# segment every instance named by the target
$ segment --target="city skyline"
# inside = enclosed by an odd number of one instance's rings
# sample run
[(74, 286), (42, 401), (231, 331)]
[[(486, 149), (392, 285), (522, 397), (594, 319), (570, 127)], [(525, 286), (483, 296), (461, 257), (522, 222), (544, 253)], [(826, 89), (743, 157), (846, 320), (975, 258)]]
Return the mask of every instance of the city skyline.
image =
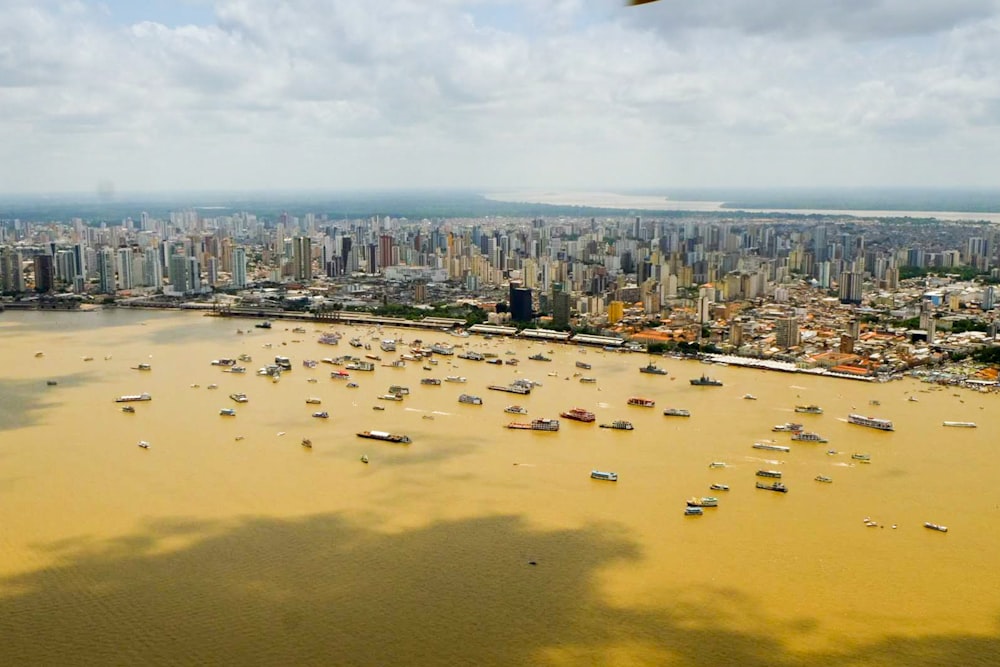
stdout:
[(4, 132), (1, 194), (77, 192), (109, 197), (129, 192), (448, 187), (499, 189), (530, 187), (592, 189), (724, 187), (895, 186), (989, 187), (995, 174), (1000, 110), (991, 64), (1000, 56), (1000, 8), (991, 0), (940, 3), (887, 1), (868, 8), (844, 1), (820, 9), (785, 0), (759, 5), (728, 0), (694, 4), (662, 2), (632, 8), (616, 1), (387, 3), (229, 0), (75, 2), (14, 0), (6, 3), (4, 39), (8, 46), (0, 72), (0, 131)]

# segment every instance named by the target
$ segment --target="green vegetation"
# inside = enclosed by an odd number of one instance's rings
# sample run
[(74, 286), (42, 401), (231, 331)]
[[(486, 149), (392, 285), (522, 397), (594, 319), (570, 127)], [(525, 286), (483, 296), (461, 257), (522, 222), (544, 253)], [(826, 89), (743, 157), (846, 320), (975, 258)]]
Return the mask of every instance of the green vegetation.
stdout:
[(899, 268), (899, 276), (900, 280), (920, 277), (933, 276), (954, 275), (958, 276), (960, 280), (967, 281), (983, 275), (979, 270), (972, 266), (953, 267), (946, 270), (941, 268), (927, 267), (903, 266)]
[(970, 356), (975, 360), (984, 363), (997, 365), (1000, 364), (1000, 346), (992, 346), (973, 351)]

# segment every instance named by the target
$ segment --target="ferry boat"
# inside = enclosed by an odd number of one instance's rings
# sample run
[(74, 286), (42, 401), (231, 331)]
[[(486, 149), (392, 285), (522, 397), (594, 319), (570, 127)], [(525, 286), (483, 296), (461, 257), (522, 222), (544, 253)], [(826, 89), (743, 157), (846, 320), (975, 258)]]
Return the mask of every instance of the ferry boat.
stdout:
[(530, 423), (518, 422), (511, 422), (505, 427), (509, 429), (528, 430), (554, 432), (559, 431), (560, 427), (560, 421), (556, 419), (541, 418), (532, 420)]
[(391, 339), (382, 339), (379, 345), (381, 350), (388, 352), (396, 352), (396, 344), (395, 340)]
[(826, 443), (829, 441), (818, 434), (811, 432), (800, 431), (792, 434), (791, 440), (796, 441), (822, 443)]
[(759, 489), (774, 491), (783, 493), (787, 493), (787, 488), (783, 483), (777, 482), (770, 484), (766, 484), (758, 482), (754, 485)]
[(822, 414), (823, 412), (822, 408), (814, 404), (808, 405), (796, 405), (793, 410), (797, 413), (814, 414)]
[(321, 399), (317, 397), (309, 397), (304, 401), (308, 404), (321, 404)]
[(773, 426), (772, 429), (773, 432), (793, 432), (793, 433), (801, 431), (804, 429), (804, 425), (797, 423), (786, 423)]
[(786, 452), (790, 452), (790, 447), (785, 446), (772, 443), (768, 442), (758, 441), (751, 446), (756, 449), (776, 451)]
[(948, 527), (946, 526), (929, 522), (925, 522), (923, 527), (941, 532), (948, 532)]
[(815, 481), (825, 483), (831, 483), (833, 482), (832, 478), (829, 477), (824, 475), (817, 475), (814, 479)]
[(976, 428), (977, 426), (976, 422), (954, 421), (944, 421), (942, 426), (949, 427), (953, 427)]
[(714, 497), (692, 497), (687, 500), (687, 506), (699, 508), (708, 507), (718, 507), (718, 498)]
[(567, 419), (589, 423), (594, 422), (596, 418), (594, 413), (581, 408), (574, 408), (561, 413), (560, 416)]
[(584, 376), (579, 378), (579, 382), (582, 383), (596, 383), (597, 379), (593, 377)]
[(345, 368), (349, 370), (363, 371), (367, 372), (374, 371), (375, 367), (373, 363), (359, 360), (360, 361), (354, 361), (345, 365)]
[(663, 411), (664, 416), (688, 417), (692, 416), (691, 415), (690, 411), (686, 409), (674, 408), (668, 408)]
[(854, 460), (860, 461), (862, 463), (870, 463), (870, 455), (865, 453), (855, 453), (850, 457)]
[(618, 474), (615, 472), (602, 471), (596, 470), (592, 470), (590, 477), (598, 480), (618, 482)]
[(443, 383), (440, 379), (436, 378), (422, 378), (419, 383), (423, 385), (435, 386), (439, 386)]
[(552, 359), (543, 355), (540, 352), (535, 354), (528, 357), (529, 360), (544, 361), (548, 362), (553, 360)]
[(411, 443), (411, 438), (406, 435), (389, 433), (389, 432), (373, 430), (365, 430), (356, 434), (360, 438), (374, 439), (399, 444), (407, 444)]
[(582, 369), (587, 370), (591, 370), (593, 366), (589, 363), (581, 361), (576, 361), (575, 364), (576, 367)]
[(329, 416), (328, 412), (324, 411), (317, 411), (319, 412), (314, 412), (312, 413), (312, 417), (325, 419), (329, 417)]
[(135, 413), (135, 409), (134, 407), (130, 405), (126, 405), (121, 408), (121, 411), (125, 413)]
[(700, 507), (687, 506), (684, 510), (684, 515), (689, 516), (703, 516), (703, 509)]
[(690, 384), (694, 386), (723, 386), (722, 382), (709, 377), (703, 374), (699, 378), (695, 378), (690, 380)]
[(723, 491), (729, 491), (730, 489), (728, 485), (720, 483), (714, 483), (710, 485), (710, 490)]
[(488, 385), (488, 389), (498, 391), (500, 391), (522, 395), (528, 395), (531, 391), (531, 387), (523, 384), (499, 385)]
[(640, 373), (659, 375), (666, 375), (669, 373), (667, 371), (658, 367), (654, 363), (650, 362), (645, 366), (639, 368)]
[(224, 409), (220, 409), (220, 415), (223, 416), (236, 416), (236, 412), (235, 409), (229, 408), (222, 408)]
[(466, 394), (461, 394), (458, 399), (458, 402), (467, 404), (476, 405), (482, 405), (483, 403), (482, 399), (477, 396)]
[(449, 355), (454, 354), (454, 348), (452, 345), (445, 343), (436, 343), (431, 346), (430, 351), (436, 354)]
[(464, 383), (468, 380), (463, 376), (446, 376), (445, 381), (453, 383)]
[(776, 478), (780, 479), (782, 477), (782, 473), (780, 471), (770, 470), (757, 470), (755, 474), (759, 477)]
[(120, 396), (115, 399), (116, 402), (127, 402), (150, 401), (152, 397), (149, 393), (144, 393), (129, 395), (124, 395)]
[(848, 423), (869, 427), (885, 431), (894, 431), (893, 424), (891, 420), (872, 417), (868, 417), (856, 414), (849, 414), (847, 419)]
[(389, 393), (398, 395), (405, 396), (410, 394), (410, 390), (408, 387), (399, 385), (391, 385), (388, 390)]
[[(332, 345), (338, 345), (341, 338), (341, 335), (337, 333), (326, 332), (321, 334), (317, 341), (317, 342), (321, 344)], [(304, 333), (304, 329), (303, 331), (300, 333)]]
[(627, 401), (628, 405), (651, 408), (655, 406), (655, 400), (639, 397), (630, 397)]
[(239, 403), (244, 403), (248, 402), (248, 396), (244, 393), (234, 393), (229, 395), (231, 399)]
[(634, 426), (631, 422), (624, 420), (616, 420), (612, 422), (604, 424), (600, 424), (600, 428), (605, 428), (617, 430), (624, 430), (629, 431), (634, 430)]
[(521, 414), (523, 415), (528, 413), (527, 409), (521, 406), (517, 405), (511, 405), (504, 408), (504, 413), (515, 414)]

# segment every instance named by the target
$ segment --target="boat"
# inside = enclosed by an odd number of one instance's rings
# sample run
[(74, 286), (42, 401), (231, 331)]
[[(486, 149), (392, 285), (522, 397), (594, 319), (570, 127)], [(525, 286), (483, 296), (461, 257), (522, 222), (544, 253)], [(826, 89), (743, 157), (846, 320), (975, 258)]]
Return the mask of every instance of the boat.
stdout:
[(263, 321), (265, 322), (258, 323), (254, 325), (256, 328), (267, 329), (271, 329), (272, 325), (270, 321)]
[(377, 406), (372, 406), (372, 410), (379, 411), (383, 411), (386, 409), (382, 406), (381, 406), (375, 405)]
[(229, 368), (226, 372), (238, 374), (242, 374), (246, 373), (246, 367), (242, 366), (234, 366)]
[(625, 430), (629, 431), (634, 430), (634, 426), (631, 422), (624, 420), (615, 420), (610, 423), (600, 424), (600, 428), (606, 428), (616, 430)]
[(811, 432), (800, 431), (792, 434), (791, 440), (796, 441), (822, 443), (826, 443), (829, 441), (818, 434)]
[(244, 393), (234, 393), (229, 395), (230, 398), (236, 402), (240, 403), (244, 403), (248, 402), (248, 396)]
[(686, 409), (672, 408), (668, 408), (663, 410), (663, 416), (691, 417), (690, 411)]
[(977, 426), (976, 422), (956, 421), (944, 421), (942, 426), (949, 427), (953, 427), (976, 428)]
[(593, 412), (580, 408), (573, 408), (571, 409), (560, 413), (560, 416), (567, 419), (589, 423), (594, 422), (596, 418)]
[(44, 352), (40, 351), (36, 352), (35, 351), (34, 356), (37, 358), (39, 358), (44, 356)]
[(410, 394), (410, 390), (408, 387), (399, 385), (391, 385), (388, 390), (388, 393), (395, 394), (401, 396), (405, 396)]
[(135, 370), (146, 371), (150, 371), (152, 366), (148, 363), (139, 363), (139, 364), (131, 368)]
[(420, 384), (430, 386), (440, 386), (443, 382), (437, 378), (423, 378), (420, 380)]
[(151, 401), (151, 394), (143, 392), (145, 393), (130, 395), (124, 395), (120, 396), (115, 399), (116, 402), (132, 402)]
[(687, 500), (687, 506), (690, 507), (700, 508), (707, 507), (718, 507), (718, 498), (714, 497), (693, 497)]
[(796, 405), (793, 410), (797, 413), (812, 414), (822, 414), (823, 412), (822, 408), (817, 405), (813, 404), (807, 405)]
[(550, 362), (552, 359), (541, 354), (542, 353), (538, 353), (528, 357), (529, 360), (542, 361)]
[(758, 482), (754, 485), (759, 489), (774, 491), (783, 493), (787, 493), (787, 488), (783, 483), (777, 482), (770, 484), (766, 484)]
[(381, 361), (381, 357), (380, 355), (372, 354), (367, 354), (366, 353), (365, 358), (375, 361)]
[(763, 441), (758, 441), (751, 446), (756, 449), (776, 451), (786, 452), (790, 452), (790, 447), (785, 446)]
[(222, 416), (236, 416), (236, 412), (235, 409), (229, 408), (222, 408), (219, 413)]
[(206, 386), (208, 387), (205, 387), (209, 390), (213, 390), (218, 389), (218, 384), (213, 383)]
[(357, 388), (360, 386), (356, 383), (352, 382), (348, 382), (346, 385), (347, 388)]
[(832, 478), (829, 477), (824, 475), (817, 475), (814, 479), (815, 481), (825, 483), (831, 483), (833, 482)]
[(847, 419), (848, 423), (869, 427), (884, 431), (894, 431), (893, 424), (891, 420), (865, 416), (857, 414), (849, 414)]
[(684, 516), (699, 516), (703, 515), (703, 511), (701, 507), (687, 506), (684, 510)]
[(330, 375), (331, 379), (346, 379), (350, 377), (350, 373), (342, 370), (331, 371)]
[(283, 356), (279, 355), (274, 357), (274, 363), (283, 371), (288, 371), (292, 370), (292, 366), (290, 358)]
[(359, 361), (353, 361), (345, 365), (345, 368), (349, 370), (364, 371), (369, 372), (374, 371), (375, 367), (373, 363), (365, 361), (357, 360)]
[(360, 339), (356, 337), (349, 339), (349, 345), (355, 348), (362, 348), (364, 345)]
[(403, 400), (403, 397), (398, 394), (389, 393), (378, 396), (378, 400), (396, 401), (398, 402)]
[(518, 422), (512, 422), (506, 425), (508, 429), (541, 431), (554, 432), (559, 431), (560, 427), (560, 422), (556, 419), (541, 418), (532, 420), (530, 423)]
[(308, 404), (321, 404), (321, 399), (317, 397), (309, 397), (304, 401)]
[(121, 411), (125, 413), (135, 413), (135, 409), (134, 407), (130, 405), (126, 405), (121, 408)]
[(252, 362), (252, 358), (250, 354), (243, 353), (238, 356), (238, 360), (242, 362)]
[(367, 455), (363, 454), (360, 458), (360, 462), (367, 464), (369, 463), (369, 459)]
[(709, 377), (703, 374), (698, 378), (690, 379), (690, 384), (693, 386), (723, 386), (722, 382)]
[(474, 351), (465, 351), (458, 354), (458, 358), (468, 360), (479, 361), (483, 361), (486, 357), (481, 353)]
[(431, 352), (438, 354), (445, 355), (450, 355), (454, 354), (454, 348), (452, 345), (445, 343), (435, 343), (430, 348)]
[(724, 468), (728, 465), (724, 462), (718, 461), (714, 461), (709, 463), (709, 468)]
[(58, 385), (58, 381), (54, 380), (47, 380), (46, 383), (47, 386), (56, 386)]
[(639, 372), (641, 373), (659, 375), (667, 375), (668, 373), (665, 369), (661, 369), (653, 363), (649, 362), (646, 366), (640, 367)]
[(941, 532), (948, 532), (948, 527), (943, 525), (938, 524), (929, 522), (926, 522), (922, 525), (926, 528), (934, 530)]
[(458, 399), (458, 402), (467, 404), (476, 405), (482, 405), (483, 403), (482, 399), (477, 396), (466, 394), (461, 394)]
[(744, 394), (742, 398), (745, 400), (757, 400), (757, 398), (754, 394), (746, 393), (748, 394)]
[(392, 339), (382, 339), (379, 345), (382, 350), (388, 352), (396, 352), (396, 341)]
[(211, 365), (216, 366), (232, 366), (236, 364), (236, 360), (228, 358), (222, 358), (220, 359), (216, 359), (211, 361)]
[(785, 424), (781, 424), (773, 426), (772, 429), (773, 432), (798, 432), (804, 430), (804, 424), (786, 422)]
[(325, 419), (329, 417), (329, 416), (328, 412), (324, 411), (318, 411), (312, 413), (312, 417)]
[(651, 408), (655, 406), (655, 400), (639, 397), (631, 397), (626, 400), (628, 405)]
[(870, 455), (865, 453), (853, 453), (851, 457), (854, 460), (860, 461), (862, 463), (870, 463)]
[(591, 370), (593, 366), (589, 363), (581, 361), (576, 361), (575, 364), (576, 367), (579, 368), (586, 370)]
[(515, 414), (526, 414), (528, 413), (527, 409), (521, 406), (517, 405), (511, 405), (504, 408), (504, 413)]
[(151, 446), (149, 442), (144, 440), (140, 440), (137, 444), (139, 448), (147, 449)]
[(579, 382), (582, 383), (596, 383), (597, 379), (593, 377), (589, 377), (585, 376), (584, 377), (580, 377)]
[(728, 485), (720, 483), (714, 483), (710, 485), (710, 490), (723, 491), (728, 491), (730, 490)]
[(409, 436), (401, 434), (393, 434), (385, 431), (369, 430), (365, 430), (356, 434), (358, 437), (377, 440), (399, 444), (407, 444), (411, 443), (411, 439)]
[(303, 438), (301, 441), (302, 446), (309, 448), (312, 448), (312, 441), (308, 438)]
[(464, 383), (468, 380), (463, 376), (446, 376), (445, 382), (460, 383)]
[(592, 470), (591, 475), (590, 473), (591, 478), (599, 480), (618, 482), (618, 475), (616, 472), (612, 472), (596, 470)]
[(755, 474), (760, 477), (775, 478), (781, 478), (783, 474), (779, 471), (771, 470), (757, 470)]
[(488, 389), (492, 390), (525, 395), (530, 394), (531, 390), (531, 385), (513, 383), (509, 385), (500, 385), (494, 384), (488, 385)]
[(318, 363), (317, 361), (310, 359), (306, 359), (301, 363), (303, 363), (303, 367), (308, 368), (313, 368), (317, 367)]

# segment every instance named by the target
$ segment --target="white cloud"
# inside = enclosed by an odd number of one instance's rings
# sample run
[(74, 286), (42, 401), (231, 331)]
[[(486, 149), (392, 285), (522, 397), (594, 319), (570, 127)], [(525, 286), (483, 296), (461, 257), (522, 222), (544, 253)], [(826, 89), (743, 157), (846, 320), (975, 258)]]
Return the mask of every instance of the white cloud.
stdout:
[(1000, 88), (993, 70), (1000, 57), (1000, 18), (992, 0), (910, 1), (839, 0), (821, 8), (792, 0), (665, 2), (639, 7), (550, 0), (379, 0), (219, 0), (214, 24), (173, 26), (151, 20), (121, 26), (99, 9), (81, 2), (6, 0), (0, 42), (0, 190), (87, 189), (107, 178), (120, 190), (390, 186), (564, 186), (928, 184), (986, 184), (997, 169)]

